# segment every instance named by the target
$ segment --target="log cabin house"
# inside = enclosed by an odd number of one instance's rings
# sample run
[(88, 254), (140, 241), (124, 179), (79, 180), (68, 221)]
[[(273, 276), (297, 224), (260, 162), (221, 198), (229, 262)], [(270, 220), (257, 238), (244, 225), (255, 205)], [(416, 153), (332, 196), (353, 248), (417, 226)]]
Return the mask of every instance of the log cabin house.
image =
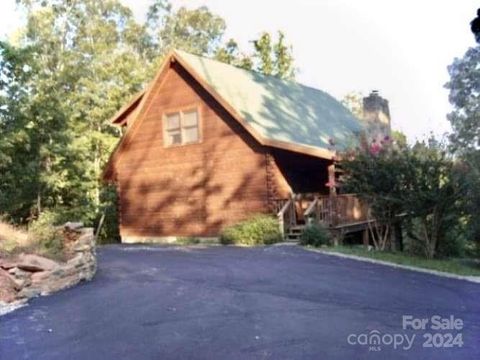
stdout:
[(307, 221), (320, 221), (333, 230), (353, 231), (365, 228), (366, 212), (355, 196), (336, 193), (332, 184), (336, 176), (332, 159), (336, 150), (342, 150), (355, 144), (363, 126), (343, 105), (325, 92), (290, 81), (283, 80), (176, 50), (169, 54), (148, 88), (123, 107), (113, 118), (113, 124), (124, 128), (124, 134), (110, 158), (103, 175), (105, 181), (115, 184), (118, 194), (118, 213), (122, 242), (171, 241), (179, 237), (215, 238), (224, 227), (236, 223), (256, 213), (269, 213), (278, 215), (279, 225), (287, 238), (296, 239)]

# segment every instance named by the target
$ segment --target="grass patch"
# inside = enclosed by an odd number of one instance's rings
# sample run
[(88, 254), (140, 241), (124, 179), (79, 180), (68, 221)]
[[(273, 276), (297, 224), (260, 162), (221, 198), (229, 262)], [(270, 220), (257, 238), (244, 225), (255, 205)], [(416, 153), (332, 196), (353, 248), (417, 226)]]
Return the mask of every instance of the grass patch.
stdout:
[(29, 230), (13, 226), (5, 222), (0, 221), (0, 257), (14, 257), (21, 253), (30, 253), (39, 255), (56, 260), (64, 260), (64, 256), (63, 237), (60, 231), (48, 222), (41, 219), (31, 223)]
[(362, 246), (339, 246), (335, 247), (323, 248), (326, 251), (358, 256), (368, 258), (404, 265), (421, 268), (445, 272), (459, 275), (474, 276), (480, 276), (480, 261), (473, 259), (458, 259), (454, 258), (446, 259), (427, 259), (398, 252), (377, 251), (371, 250), (369, 251)]
[(32, 242), (29, 238), (27, 232), (23, 229), (13, 226), (5, 222), (0, 221), (0, 256), (4, 256), (9, 255), (15, 252), (20, 248), (27, 248), (32, 246)]
[(192, 245), (201, 244), (201, 240), (199, 238), (193, 237), (177, 237), (176, 242), (175, 240), (175, 245)]

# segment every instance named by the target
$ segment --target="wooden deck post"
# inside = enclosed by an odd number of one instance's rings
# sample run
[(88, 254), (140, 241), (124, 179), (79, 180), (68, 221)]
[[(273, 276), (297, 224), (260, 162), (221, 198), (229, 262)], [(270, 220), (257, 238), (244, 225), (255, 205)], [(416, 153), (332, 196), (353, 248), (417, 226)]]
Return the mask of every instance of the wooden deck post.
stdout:
[(336, 246), (343, 245), (344, 238), (345, 234), (343, 229), (338, 229), (333, 231), (333, 245)]
[(368, 250), (369, 244), (369, 238), (368, 227), (364, 229), (362, 234), (363, 242), (364, 247)]
[[(291, 193), (289, 201), (288, 199), (283, 205), (277, 214), (278, 221), (279, 225), (279, 229), (283, 237), (285, 237), (285, 230), (289, 230), (293, 226), (295, 225), (295, 194)], [(287, 222), (287, 228), (285, 225), (285, 219)], [(288, 217), (286, 220), (284, 217)]]
[(331, 195), (336, 195), (336, 189), (335, 168), (335, 164), (332, 164), (328, 166), (328, 184), (330, 184), (329, 189), (330, 196)]
[(334, 231), (333, 234), (333, 243), (334, 247), (337, 247), (339, 244), (339, 236), (338, 231)]
[(285, 238), (284, 223), (283, 216), (279, 215), (277, 215), (279, 224), (279, 228), (282, 238)]

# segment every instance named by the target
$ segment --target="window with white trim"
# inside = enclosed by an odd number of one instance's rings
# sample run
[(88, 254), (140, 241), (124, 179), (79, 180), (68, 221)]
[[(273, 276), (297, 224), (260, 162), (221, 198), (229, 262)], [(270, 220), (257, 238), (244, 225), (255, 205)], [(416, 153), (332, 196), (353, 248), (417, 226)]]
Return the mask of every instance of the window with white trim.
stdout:
[(200, 138), (199, 129), (199, 118), (197, 110), (190, 110), (186, 111), (182, 111), (167, 113), (164, 117), (164, 137), (166, 146), (185, 145), (199, 142)]

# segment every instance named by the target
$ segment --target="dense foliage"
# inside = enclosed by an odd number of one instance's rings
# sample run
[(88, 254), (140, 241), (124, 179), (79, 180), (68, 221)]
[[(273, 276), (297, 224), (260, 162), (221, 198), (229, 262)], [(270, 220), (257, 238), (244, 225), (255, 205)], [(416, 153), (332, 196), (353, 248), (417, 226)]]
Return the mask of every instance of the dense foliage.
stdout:
[(265, 215), (256, 215), (249, 219), (232, 226), (226, 228), (221, 232), (220, 241), (223, 244), (250, 245), (248, 246), (256, 245), (271, 244), (282, 241), (284, 240), (280, 231), (277, 219), (273, 217)]
[(466, 237), (480, 242), (480, 223), (477, 218), (480, 213), (480, 103), (479, 95), (480, 89), (480, 44), (466, 52), (463, 58), (455, 59), (448, 69), (451, 77), (445, 88), (450, 90), (449, 98), (454, 110), (448, 115), (453, 131), (451, 138), (452, 144), (451, 148), (455, 155), (465, 163), (468, 169), (465, 178), (467, 185), (467, 194), (463, 200), (463, 205), (466, 215)]
[[(426, 142), (417, 142), (414, 146), (408, 145), (404, 135), (394, 131), (391, 139), (387, 138), (381, 143), (365, 144), (351, 154), (344, 154), (347, 160), (341, 164), (346, 171), (344, 181), (345, 190), (358, 193), (372, 208), (371, 217), (378, 220), (370, 227), (370, 235), (377, 249), (395, 248), (428, 257), (439, 256), (460, 256), (466, 252), (473, 253), (479, 249), (480, 237), (480, 223), (477, 218), (480, 210), (480, 45), (469, 49), (462, 58), (456, 58), (448, 68), (450, 80), (445, 86), (450, 91), (449, 98), (453, 108), (448, 117), (453, 129), (446, 144), (441, 144), (432, 139)], [(358, 118), (362, 116), (362, 97), (360, 93), (349, 93), (342, 101)]]
[(455, 237), (453, 230), (461, 226), (464, 219), (461, 203), (466, 191), (465, 176), (466, 168), (449, 156), (444, 146), (432, 138), (427, 142), (418, 142), (412, 146), (397, 146), (387, 137), (381, 144), (373, 143), (358, 150), (353, 157), (347, 153), (341, 167), (346, 171), (343, 180), (346, 191), (358, 193), (371, 208), (371, 217), (377, 221), (370, 225), (370, 235), (376, 248), (382, 250), (394, 247), (395, 227), (402, 226), (408, 236), (407, 241), (410, 250), (421, 253), (430, 258), (437, 255), (450, 236)]
[(313, 246), (318, 247), (325, 245), (329, 245), (331, 241), (331, 236), (329, 231), (323, 226), (319, 224), (314, 224), (310, 225), (307, 225), (301, 235), (300, 240), (300, 244), (305, 245), (309, 245)]
[(446, 85), (450, 92), (449, 99), (454, 108), (448, 117), (453, 129), (453, 133), (451, 137), (455, 150), (465, 152), (478, 150), (480, 146), (480, 103), (478, 96), (480, 89), (480, 45), (469, 49), (461, 59), (456, 58), (448, 68), (450, 76), (450, 80)]
[(43, 211), (39, 217), (30, 223), (28, 231), (29, 240), (31, 244), (35, 244), (36, 247), (35, 252), (57, 259), (62, 259), (64, 248), (64, 239), (63, 235), (59, 229), (52, 226), (52, 224), (57, 223), (59, 214), (51, 211)]
[(112, 115), (150, 80), (167, 52), (175, 47), (201, 55), (212, 57), (243, 67), (264, 72), (273, 65), (273, 75), (290, 78), (293, 74), (293, 63), (290, 47), (286, 45), (282, 33), (277, 41), (272, 43), (269, 33), (262, 33), (250, 54), (240, 51), (235, 40), (224, 41), (225, 21), (205, 7), (190, 9), (185, 7), (175, 8), (166, 0), (153, 0), (144, 23), (139, 23), (134, 17), (131, 10), (118, 0), (17, 0), (26, 23), (8, 42), (0, 42), (0, 193), (0, 214), (17, 223), (29, 223), (46, 211), (68, 214), (70, 219), (81, 220), (90, 225), (97, 223), (102, 215), (106, 213), (105, 228), (102, 233), (103, 238), (114, 239), (117, 232), (115, 209), (115, 190), (99, 182), (102, 169), (120, 135), (120, 131), (108, 123)]

